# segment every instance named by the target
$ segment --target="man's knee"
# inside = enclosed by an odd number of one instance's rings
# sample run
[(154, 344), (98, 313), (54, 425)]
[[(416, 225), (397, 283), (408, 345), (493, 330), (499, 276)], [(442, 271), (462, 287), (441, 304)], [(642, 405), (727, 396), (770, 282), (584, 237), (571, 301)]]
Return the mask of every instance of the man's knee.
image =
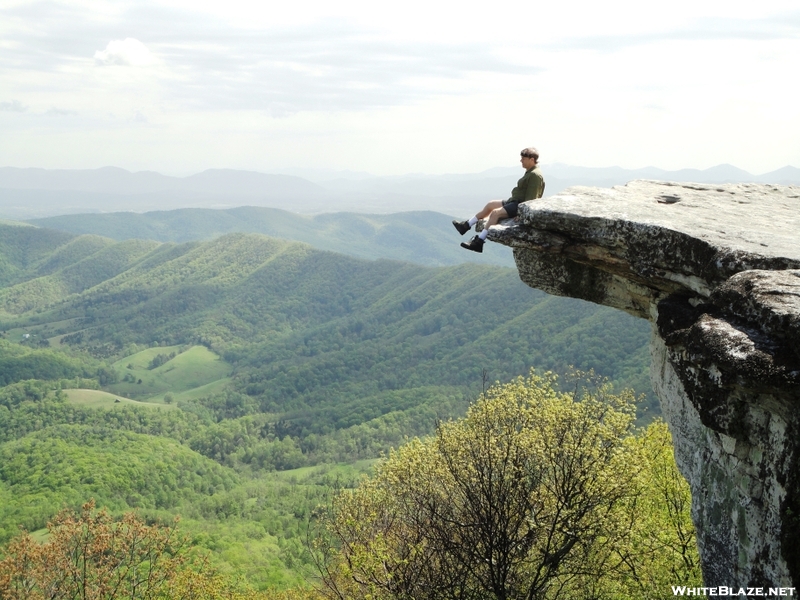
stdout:
[(502, 207), (498, 207), (491, 211), (490, 218), (495, 222), (508, 217), (506, 210)]

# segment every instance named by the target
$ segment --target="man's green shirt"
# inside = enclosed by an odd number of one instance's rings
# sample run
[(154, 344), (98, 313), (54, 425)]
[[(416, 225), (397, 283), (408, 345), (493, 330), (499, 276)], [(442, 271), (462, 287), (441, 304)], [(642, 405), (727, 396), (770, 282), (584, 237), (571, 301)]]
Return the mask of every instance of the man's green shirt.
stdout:
[(545, 184), (543, 177), (538, 167), (534, 167), (526, 172), (518, 182), (516, 187), (512, 190), (510, 198), (502, 203), (505, 204), (511, 202), (521, 202), (541, 198), (544, 192)]

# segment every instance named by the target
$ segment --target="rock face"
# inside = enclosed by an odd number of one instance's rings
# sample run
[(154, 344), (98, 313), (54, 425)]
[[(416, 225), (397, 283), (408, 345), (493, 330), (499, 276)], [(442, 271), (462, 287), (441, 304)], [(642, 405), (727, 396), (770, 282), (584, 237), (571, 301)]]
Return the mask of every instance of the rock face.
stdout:
[(800, 188), (757, 184), (715, 185), (636, 181), (621, 187), (605, 189), (575, 187), (555, 196), (523, 204), (517, 221), (507, 221), (491, 229), (488, 239), (512, 246), (521, 279), (528, 285), (554, 294), (585, 299), (624, 310), (653, 323), (651, 379), (672, 432), (677, 463), (693, 490), (693, 512), (706, 585), (739, 587), (800, 586)]

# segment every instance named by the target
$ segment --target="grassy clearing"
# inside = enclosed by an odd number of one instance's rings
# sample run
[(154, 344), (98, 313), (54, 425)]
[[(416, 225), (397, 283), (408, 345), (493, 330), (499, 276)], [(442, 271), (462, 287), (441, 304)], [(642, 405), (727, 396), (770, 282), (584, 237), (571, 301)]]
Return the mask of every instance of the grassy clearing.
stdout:
[[(108, 387), (111, 392), (132, 398), (142, 398), (163, 400), (165, 393), (172, 393), (176, 399), (193, 399), (221, 390), (227, 384), (232, 367), (216, 354), (202, 346), (183, 347), (179, 346), (151, 348), (126, 357), (114, 363), (113, 367), (119, 375), (120, 382)], [(152, 369), (154, 359), (164, 363)]]
[(27, 334), (30, 336), (35, 335), (35, 334), (31, 328), (21, 327), (18, 327), (10, 329), (4, 331), (0, 331), (0, 333), (4, 333), (4, 339), (10, 342), (19, 343), (26, 341), (23, 336)]
[[(47, 338), (48, 341), (52, 347), (56, 348), (62, 344), (62, 339), (70, 334), (66, 334), (61, 334), (57, 335)], [(75, 332), (70, 332), (73, 333)]]
[[(201, 386), (200, 386), (181, 392), (173, 393), (174, 401), (190, 401), (209, 396), (223, 392), (230, 382), (232, 378), (226, 377)], [(163, 401), (163, 394), (150, 399), (156, 401)]]
[(33, 332), (48, 340), (53, 347), (57, 347), (61, 344), (61, 340), (67, 335), (79, 332), (84, 330), (80, 328), (76, 329), (77, 322), (81, 319), (78, 318), (73, 318), (57, 321), (52, 321), (42, 325), (33, 327)]
[(181, 346), (166, 346), (164, 347), (153, 347), (125, 357), (115, 362), (112, 366), (121, 373), (124, 373), (124, 369), (133, 364), (133, 368), (139, 370), (146, 370), (151, 361), (159, 354), (163, 354), (180, 353), (184, 348)]
[(50, 532), (45, 528), (39, 529), (29, 533), (33, 540), (40, 544), (47, 542), (50, 537)]
[(118, 406), (140, 406), (163, 409), (170, 409), (174, 407), (166, 404), (151, 402), (141, 402), (99, 390), (83, 389), (69, 389), (63, 391), (67, 396), (68, 400), (71, 404), (96, 408), (112, 408)]
[[(61, 343), (61, 339), (66, 335), (80, 331), (72, 328), (78, 320), (77, 318), (72, 318), (59, 321), (48, 322), (42, 325), (16, 326), (6, 330), (0, 329), (0, 336), (9, 341), (19, 343), (25, 341), (22, 335), (27, 334), (36, 339), (47, 339), (51, 346), (57, 347)], [(4, 313), (0, 308), (0, 321), (5, 317), (12, 319), (19, 316), (8, 313)]]
[(381, 459), (366, 459), (350, 463), (326, 464), (275, 472), (270, 474), (276, 480), (292, 484), (320, 484), (333, 485), (337, 483), (345, 487), (360, 479), (364, 475), (372, 474), (373, 467)]

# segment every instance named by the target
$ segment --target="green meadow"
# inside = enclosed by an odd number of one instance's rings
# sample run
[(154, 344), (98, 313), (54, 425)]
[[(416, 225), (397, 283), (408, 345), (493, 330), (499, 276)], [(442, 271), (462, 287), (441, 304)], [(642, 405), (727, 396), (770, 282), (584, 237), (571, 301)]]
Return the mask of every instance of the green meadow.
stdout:
[(100, 390), (84, 389), (69, 389), (63, 391), (67, 398), (68, 402), (73, 405), (93, 408), (109, 408), (129, 406), (163, 409), (173, 408), (167, 404), (152, 402), (145, 402), (133, 400), (124, 397)]
[(193, 399), (221, 391), (229, 380), (232, 366), (215, 353), (202, 346), (168, 346), (150, 348), (125, 357), (113, 363), (112, 367), (118, 375), (120, 381), (107, 387), (111, 393), (134, 398), (157, 399), (162, 402), (166, 393), (172, 393), (174, 399)]

